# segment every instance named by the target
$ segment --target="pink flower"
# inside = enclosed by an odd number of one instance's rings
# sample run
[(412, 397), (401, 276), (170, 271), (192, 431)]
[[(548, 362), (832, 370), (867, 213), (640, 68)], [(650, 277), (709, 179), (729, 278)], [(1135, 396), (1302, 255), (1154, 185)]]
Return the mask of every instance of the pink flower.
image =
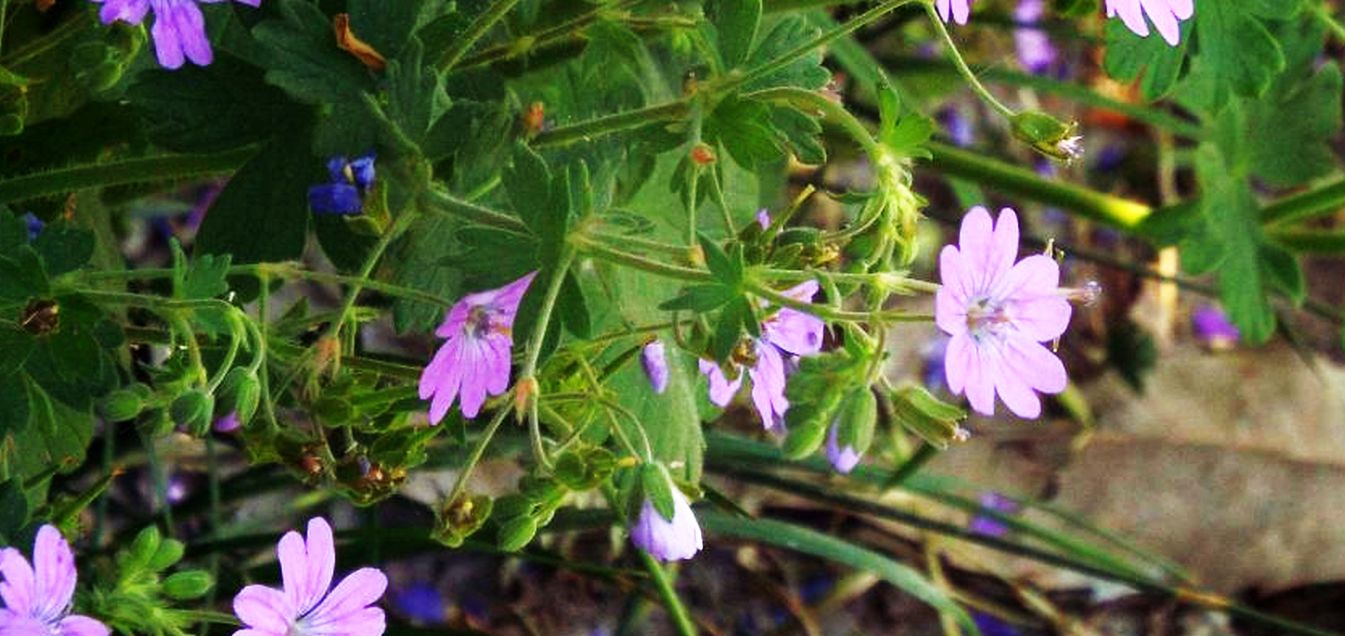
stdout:
[(1164, 40), (1172, 46), (1177, 46), (1180, 41), (1180, 21), (1191, 18), (1194, 13), (1194, 0), (1104, 0), (1108, 17), (1120, 17), (1127, 28), (1136, 34), (1146, 38), (1149, 34), (1149, 28), (1145, 16), (1152, 22)]
[(994, 226), (984, 206), (971, 209), (962, 221), (958, 246), (946, 245), (940, 255), (941, 287), (936, 295), (936, 323), (951, 336), (944, 360), (947, 383), (953, 394), (965, 393), (974, 411), (992, 416), (996, 393), (1012, 412), (1025, 419), (1039, 417), (1042, 405), (1034, 390), (1051, 394), (1063, 391), (1068, 380), (1062, 362), (1043, 344), (1060, 336), (1067, 326), (1073, 309), (1059, 286), (1059, 267), (1055, 261), (1045, 255), (1033, 255), (1015, 263), (1020, 235), (1015, 211), (1004, 208)]
[(44, 525), (38, 531), (33, 551), (33, 565), (15, 548), (0, 549), (0, 597), (5, 604), (0, 610), (0, 636), (107, 636), (110, 632), (104, 624), (90, 617), (70, 614), (77, 577), (73, 553), (60, 532), (53, 525)]
[(666, 391), (669, 380), (669, 371), (664, 343), (657, 339), (648, 343), (642, 348), (641, 357), (642, 368), (653, 389), (656, 394), (661, 394)]
[[(798, 310), (785, 307), (762, 322), (762, 336), (754, 342), (753, 356), (754, 362), (746, 371), (752, 382), (752, 399), (766, 430), (783, 431), (784, 414), (790, 405), (785, 395), (786, 377), (795, 357), (817, 353), (821, 349), (824, 323), (821, 319)], [(730, 382), (718, 364), (702, 359), (699, 363), (699, 370), (709, 379), (709, 395), (712, 402), (721, 407), (727, 406), (743, 383), (742, 374)], [(803, 302), (810, 302), (819, 289), (816, 281), (806, 281), (782, 293)]]
[(635, 525), (631, 530), (631, 540), (639, 548), (663, 562), (690, 559), (704, 547), (701, 529), (685, 495), (674, 486), (671, 490), (674, 513), (671, 519), (664, 518), (657, 510), (652, 501), (646, 499), (643, 503)]
[(321, 517), (309, 520), (307, 541), (294, 530), (285, 534), (277, 545), (277, 555), (280, 562), (284, 589), (280, 590), (260, 585), (248, 585), (233, 599), (235, 613), (247, 628), (235, 632), (233, 636), (378, 636), (385, 631), (385, 615), (380, 608), (370, 606), (382, 596), (387, 586), (386, 576), (376, 568), (362, 568), (345, 577), (331, 590), (335, 561), (335, 553), (332, 529)]
[(936, 8), (941, 18), (946, 22), (952, 20), (961, 25), (965, 25), (968, 21), (971, 5), (973, 0), (936, 0)]
[(534, 272), (500, 288), (467, 295), (452, 307), (435, 333), (446, 340), (423, 371), (418, 388), (421, 400), (432, 400), (429, 416), (431, 424), (439, 423), (457, 398), (461, 397), (461, 410), (464, 418), (475, 418), (488, 395), (499, 395), (505, 391), (509, 383), (512, 345), (512, 325), (520, 303), (536, 273)]

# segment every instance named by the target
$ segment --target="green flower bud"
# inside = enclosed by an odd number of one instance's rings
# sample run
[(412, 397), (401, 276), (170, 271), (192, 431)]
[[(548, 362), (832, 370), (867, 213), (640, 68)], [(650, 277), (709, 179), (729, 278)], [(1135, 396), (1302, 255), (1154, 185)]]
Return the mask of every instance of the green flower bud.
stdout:
[(145, 405), (144, 401), (138, 392), (130, 389), (120, 389), (112, 392), (104, 397), (100, 405), (100, 410), (104, 418), (110, 422), (121, 422), (133, 419), (143, 411)]
[(1077, 123), (1065, 123), (1048, 114), (1037, 111), (1027, 111), (1014, 116), (1011, 123), (1014, 136), (1033, 147), (1038, 152), (1053, 159), (1067, 163), (1081, 156), (1083, 151), (1080, 136), (1076, 135)]
[(209, 429), (213, 415), (214, 405), (214, 399), (211, 395), (200, 389), (192, 389), (179, 396), (172, 404), (170, 410), (171, 418), (174, 423), (187, 429), (192, 435), (199, 436), (205, 435)]
[(497, 543), (500, 549), (507, 552), (514, 552), (520, 550), (533, 540), (538, 530), (538, 521), (530, 516), (522, 516), (510, 519), (501, 525), (497, 537)]
[(180, 561), (184, 554), (185, 547), (183, 543), (174, 539), (162, 539), (157, 549), (147, 563), (147, 567), (153, 571), (162, 571), (174, 565)]
[(202, 597), (213, 587), (214, 583), (213, 579), (208, 572), (197, 570), (190, 570), (172, 574), (163, 581), (162, 586), (163, 592), (169, 597), (176, 600), (190, 600)]

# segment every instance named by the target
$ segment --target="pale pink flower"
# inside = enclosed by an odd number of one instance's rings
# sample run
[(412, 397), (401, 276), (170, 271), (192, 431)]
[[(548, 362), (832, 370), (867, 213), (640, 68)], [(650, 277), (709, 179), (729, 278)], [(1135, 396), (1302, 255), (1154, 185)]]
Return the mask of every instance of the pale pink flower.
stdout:
[(961, 25), (965, 25), (969, 17), (971, 6), (973, 0), (936, 0), (936, 8), (941, 18), (946, 22), (951, 20)]
[(1119, 17), (1128, 29), (1140, 36), (1147, 37), (1150, 31), (1145, 16), (1152, 22), (1163, 39), (1172, 46), (1177, 46), (1180, 41), (1180, 21), (1190, 19), (1194, 13), (1194, 0), (1104, 0), (1108, 17)]
[(319, 517), (309, 520), (306, 539), (293, 530), (285, 534), (277, 545), (284, 590), (258, 585), (248, 585), (234, 598), (233, 605), (236, 614), (246, 628), (234, 632), (234, 636), (378, 636), (385, 632), (385, 617), (382, 609), (371, 606), (382, 596), (387, 586), (387, 577), (376, 568), (362, 568), (344, 577), (335, 588), (331, 588), (335, 565), (335, 550), (332, 530), (325, 520)]
[(32, 564), (15, 548), (0, 549), (0, 597), (5, 604), (0, 610), (0, 636), (107, 636), (110, 630), (102, 623), (90, 617), (70, 614), (77, 578), (74, 557), (69, 545), (53, 525), (44, 525), (38, 531), (34, 546)]
[[(766, 430), (783, 431), (784, 414), (790, 405), (785, 394), (786, 378), (795, 357), (814, 354), (820, 351), (825, 324), (821, 319), (799, 310), (786, 307), (762, 321), (762, 336), (754, 341), (753, 357), (755, 361), (745, 372), (752, 381), (751, 397)], [(709, 395), (712, 402), (721, 407), (727, 406), (742, 385), (743, 377), (741, 373), (730, 382), (721, 367), (713, 362), (701, 359), (698, 368), (709, 380)], [(810, 302), (819, 289), (817, 281), (806, 281), (781, 293), (801, 302)]]
[(671, 490), (674, 513), (671, 519), (664, 518), (649, 499), (644, 500), (635, 525), (631, 529), (631, 540), (639, 548), (663, 562), (689, 559), (703, 548), (702, 532), (686, 497), (674, 486)]
[(974, 411), (992, 416), (996, 394), (1018, 417), (1037, 418), (1042, 410), (1036, 391), (1053, 394), (1063, 391), (1068, 380), (1062, 362), (1043, 344), (1059, 337), (1067, 327), (1072, 311), (1066, 293), (1059, 289), (1059, 266), (1052, 258), (1035, 254), (1015, 263), (1020, 235), (1015, 211), (1004, 208), (994, 225), (985, 207), (975, 207), (963, 218), (958, 246), (946, 245), (940, 255), (941, 287), (936, 295), (936, 323), (951, 336), (944, 359), (947, 383), (953, 394), (965, 393)]
[(467, 295), (452, 307), (435, 333), (446, 340), (422, 373), (419, 385), (419, 395), (422, 400), (432, 400), (429, 415), (430, 423), (436, 424), (443, 419), (454, 402), (460, 397), (462, 415), (470, 419), (477, 415), (487, 395), (500, 395), (508, 388), (513, 344), (512, 327), (520, 303), (536, 273), (534, 272), (500, 288)]

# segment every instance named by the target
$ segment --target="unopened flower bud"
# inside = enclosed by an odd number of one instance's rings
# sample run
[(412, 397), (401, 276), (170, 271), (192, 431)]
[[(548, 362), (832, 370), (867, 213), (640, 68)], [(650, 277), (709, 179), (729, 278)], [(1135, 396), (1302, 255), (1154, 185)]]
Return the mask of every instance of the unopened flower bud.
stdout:
[(1075, 134), (1078, 125), (1074, 123), (1065, 123), (1048, 114), (1037, 111), (1027, 111), (1014, 116), (1011, 123), (1014, 136), (1032, 147), (1041, 154), (1061, 162), (1069, 163), (1083, 154), (1082, 137)]
[(707, 166), (717, 162), (717, 157), (713, 149), (708, 144), (700, 143), (692, 148), (690, 155), (693, 162), (700, 166)]

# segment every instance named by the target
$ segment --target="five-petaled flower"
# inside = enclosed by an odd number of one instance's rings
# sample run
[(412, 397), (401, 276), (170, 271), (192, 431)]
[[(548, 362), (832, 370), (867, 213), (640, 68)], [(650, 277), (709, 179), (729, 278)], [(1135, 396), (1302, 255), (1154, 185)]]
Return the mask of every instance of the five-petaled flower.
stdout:
[[(824, 323), (820, 318), (786, 306), (761, 323), (762, 337), (752, 340), (750, 354), (751, 366), (746, 370), (752, 381), (752, 400), (767, 430), (779, 432), (783, 430), (784, 415), (789, 406), (785, 393), (787, 373), (795, 357), (817, 353), (821, 348)], [(720, 365), (701, 358), (698, 369), (709, 379), (709, 396), (712, 402), (721, 407), (727, 406), (744, 381), (741, 373), (730, 382)], [(817, 281), (807, 281), (781, 293), (800, 302), (810, 302), (819, 289)]]
[(631, 531), (631, 540), (636, 546), (662, 561), (684, 560), (693, 557), (703, 546), (702, 532), (686, 497), (674, 485), (671, 489), (674, 512), (671, 519), (664, 518), (649, 499), (644, 500), (636, 522)]
[(1043, 344), (1062, 335), (1073, 312), (1065, 292), (1059, 289), (1059, 265), (1051, 258), (1037, 254), (1016, 262), (1019, 234), (1016, 212), (1005, 207), (994, 224), (985, 207), (975, 207), (963, 218), (958, 246), (948, 245), (942, 249), (939, 266), (942, 284), (937, 293), (935, 315), (938, 327), (951, 336), (944, 359), (947, 384), (954, 394), (965, 393), (974, 411), (992, 416), (996, 393), (1012, 412), (1026, 419), (1040, 416), (1041, 402), (1035, 392), (1058, 393), (1064, 390), (1068, 379), (1062, 362)]
[(15, 548), (0, 549), (0, 597), (5, 605), (0, 610), (0, 636), (106, 636), (110, 631), (104, 624), (90, 617), (70, 614), (77, 578), (74, 557), (69, 545), (54, 526), (44, 525), (39, 529), (34, 546), (32, 564)]
[[(154, 23), (151, 32), (155, 45), (155, 52), (160, 65), (169, 69), (176, 69), (182, 66), (185, 59), (202, 66), (209, 65), (213, 60), (213, 53), (206, 33), (204, 17), (197, 2), (219, 2), (223, 0), (92, 0), (103, 5), (100, 11), (100, 19), (104, 25), (119, 21), (139, 25), (151, 9), (154, 13)], [(234, 0), (258, 8), (261, 0)]]
[(309, 187), (308, 195), (309, 205), (314, 212), (325, 214), (352, 215), (361, 213), (363, 209), (363, 200), (373, 186), (375, 179), (375, 154), (371, 152), (348, 161), (345, 156), (334, 156), (328, 160), (329, 182)]
[(512, 346), (512, 326), (520, 303), (536, 273), (532, 272), (500, 288), (467, 295), (453, 306), (435, 333), (446, 340), (425, 368), (420, 378), (419, 395), (422, 400), (432, 400), (429, 415), (430, 423), (435, 424), (442, 420), (456, 399), (461, 398), (461, 412), (465, 418), (475, 418), (488, 395), (499, 395), (505, 391), (509, 382)]
[(246, 628), (234, 632), (234, 636), (378, 636), (385, 631), (385, 617), (382, 609), (372, 606), (383, 594), (387, 586), (387, 577), (376, 568), (362, 568), (344, 577), (335, 587), (331, 587), (335, 565), (335, 549), (332, 529), (325, 520), (319, 517), (308, 522), (306, 539), (294, 531), (287, 532), (278, 543), (277, 554), (281, 568), (283, 590), (257, 585), (248, 585), (234, 598), (233, 605), (236, 614)]

